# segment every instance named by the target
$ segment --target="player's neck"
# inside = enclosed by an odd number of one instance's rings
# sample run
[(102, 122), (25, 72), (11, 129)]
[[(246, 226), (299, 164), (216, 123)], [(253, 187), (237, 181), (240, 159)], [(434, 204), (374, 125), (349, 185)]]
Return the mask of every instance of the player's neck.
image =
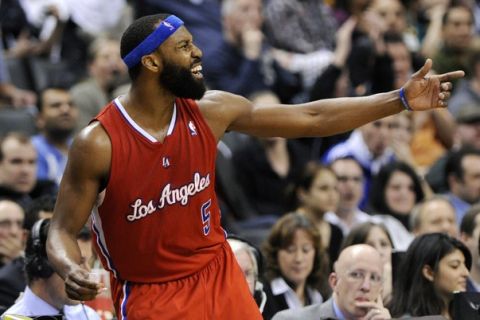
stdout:
[(157, 119), (165, 117), (165, 113), (170, 113), (172, 112), (175, 100), (175, 96), (169, 92), (160, 88), (150, 88), (147, 86), (132, 86), (128, 94), (120, 100), (130, 115), (135, 114), (140, 114)]

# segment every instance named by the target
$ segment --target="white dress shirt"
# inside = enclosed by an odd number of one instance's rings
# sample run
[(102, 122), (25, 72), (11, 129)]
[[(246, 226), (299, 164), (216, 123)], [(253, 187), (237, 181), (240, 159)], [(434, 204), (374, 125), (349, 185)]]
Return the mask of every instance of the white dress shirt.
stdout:
[[(43, 300), (32, 292), (28, 286), (27, 286), (22, 296), (17, 300), (15, 304), (8, 309), (1, 317), (3, 320), (5, 315), (40, 316), (50, 316), (59, 315), (60, 311)], [(66, 305), (63, 310), (65, 319), (70, 320), (100, 320), (99, 315), (94, 310), (87, 306), (80, 304), (76, 305)]]
[[(298, 309), (304, 307), (300, 300), (292, 288), (287, 284), (283, 278), (279, 277), (271, 281), (271, 287), (273, 295), (277, 296), (283, 294), (289, 309)], [(307, 286), (306, 290), (311, 303), (309, 304), (315, 304), (323, 302), (323, 299), (321, 295), (318, 291)]]

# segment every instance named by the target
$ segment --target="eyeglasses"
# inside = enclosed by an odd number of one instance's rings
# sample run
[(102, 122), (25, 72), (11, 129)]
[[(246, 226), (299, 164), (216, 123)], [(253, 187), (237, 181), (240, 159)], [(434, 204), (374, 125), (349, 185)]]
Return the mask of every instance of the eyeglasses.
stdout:
[(354, 270), (347, 273), (347, 277), (352, 281), (354, 282), (363, 283), (367, 277), (369, 275), (369, 279), (372, 284), (377, 285), (381, 284), (383, 280), (382, 276), (377, 273), (373, 272), (368, 272), (361, 270)]
[(353, 181), (355, 183), (362, 183), (363, 181), (363, 177), (361, 176), (353, 176), (337, 175), (337, 179), (340, 183), (341, 182), (345, 183), (349, 181)]

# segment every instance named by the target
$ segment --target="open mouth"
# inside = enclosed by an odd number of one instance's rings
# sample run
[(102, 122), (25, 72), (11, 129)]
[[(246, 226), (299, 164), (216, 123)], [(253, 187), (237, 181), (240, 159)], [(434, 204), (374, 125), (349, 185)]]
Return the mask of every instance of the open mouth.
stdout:
[(201, 71), (202, 71), (202, 66), (200, 65), (196, 65), (198, 66), (193, 67), (191, 70), (192, 73), (195, 78), (199, 79), (203, 79), (203, 75)]

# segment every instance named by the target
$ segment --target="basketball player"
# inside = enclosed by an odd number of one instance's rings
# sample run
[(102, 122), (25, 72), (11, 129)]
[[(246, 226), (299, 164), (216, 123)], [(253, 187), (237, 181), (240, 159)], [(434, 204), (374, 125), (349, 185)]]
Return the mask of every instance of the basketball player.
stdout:
[[(205, 92), (202, 75), (201, 52), (195, 45), (191, 35), (180, 19), (174, 16), (157, 15), (138, 18), (125, 32), (121, 41), (121, 55), (128, 67), (132, 83), (129, 93), (114, 100), (76, 138), (70, 150), (69, 160), (61, 185), (48, 240), (49, 257), (58, 272), (65, 280), (69, 297), (78, 300), (93, 299), (102, 286), (89, 277), (89, 271), (80, 264), (81, 259), (75, 236), (88, 218), (94, 205), (98, 204), (92, 216), (96, 247), (104, 265), (111, 273), (112, 294), (119, 319), (262, 319), (243, 275), (226, 241), (225, 233), (220, 224), (220, 212), (214, 191), (216, 144), (225, 132), (234, 130), (258, 136), (280, 136), (289, 138), (307, 136), (325, 136), (349, 130), (374, 120), (397, 113), (404, 109), (423, 110), (446, 106), (452, 86), (449, 81), (463, 76), (463, 70), (440, 75), (426, 76), (432, 65), (431, 59), (399, 90), (366, 97), (317, 101), (300, 105), (254, 105), (243, 97), (220, 91)], [(97, 203), (97, 195), (104, 191), (102, 203)]]

